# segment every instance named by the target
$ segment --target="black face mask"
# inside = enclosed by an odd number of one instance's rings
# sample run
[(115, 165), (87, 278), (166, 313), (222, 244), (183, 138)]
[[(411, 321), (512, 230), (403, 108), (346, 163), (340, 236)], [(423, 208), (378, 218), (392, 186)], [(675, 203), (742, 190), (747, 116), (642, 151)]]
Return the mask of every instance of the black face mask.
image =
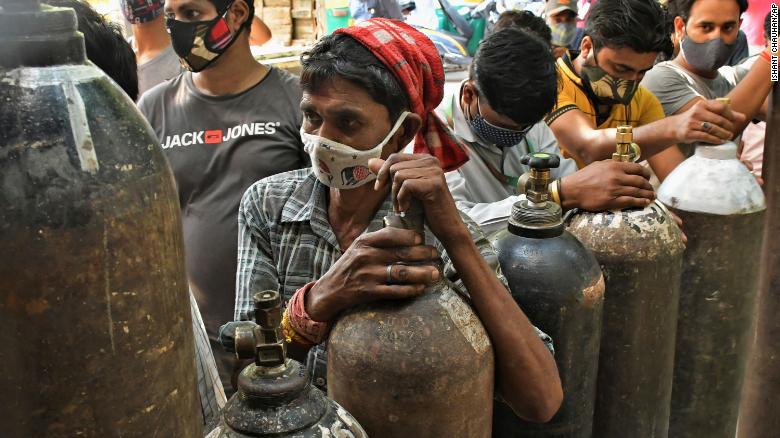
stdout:
[(211, 20), (192, 22), (179, 21), (172, 18), (166, 18), (166, 26), (171, 38), (173, 49), (181, 60), (183, 66), (189, 70), (195, 72), (202, 71), (214, 62), (230, 47), (242, 30), (244, 25), (234, 34), (230, 32), (225, 18), (230, 8), (231, 2), (221, 14)]
[(633, 97), (639, 86), (639, 82), (635, 80), (618, 79), (611, 76), (597, 64), (596, 51), (593, 51), (595, 65), (591, 66), (583, 63), (581, 79), (586, 92), (598, 103), (604, 105), (613, 105), (617, 104), (626, 105), (630, 104)]

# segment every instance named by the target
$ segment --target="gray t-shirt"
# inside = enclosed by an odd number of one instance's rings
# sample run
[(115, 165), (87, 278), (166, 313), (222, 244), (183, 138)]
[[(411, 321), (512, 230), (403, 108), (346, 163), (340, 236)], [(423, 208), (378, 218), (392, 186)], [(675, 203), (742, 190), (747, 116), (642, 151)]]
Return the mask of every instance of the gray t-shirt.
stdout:
[[(701, 97), (708, 100), (726, 96), (747, 73), (749, 69), (742, 66), (725, 66), (719, 69), (717, 77), (710, 79), (702, 77), (688, 71), (674, 61), (665, 61), (654, 66), (651, 70), (647, 72), (640, 85), (646, 88), (658, 98), (667, 117), (674, 114), (694, 98)], [(694, 149), (694, 144), (677, 144), (685, 156), (692, 156)]]
[(138, 106), (155, 131), (171, 166), (177, 183), (182, 216), (187, 267), (191, 287), (200, 307), (209, 337), (215, 339), (220, 325), (233, 319), (237, 257), (237, 221), (238, 207), (244, 191), (256, 181), (278, 173), (308, 167), (309, 161), (298, 134), (303, 119), (299, 107), (302, 94), (297, 77), (273, 67), (262, 81), (240, 94), (216, 97), (203, 94), (193, 85), (191, 72), (187, 72), (152, 89), (139, 100)]
[(706, 99), (712, 99), (726, 96), (747, 73), (747, 69), (742, 66), (721, 68), (714, 79), (705, 78), (694, 74), (686, 70), (674, 61), (667, 61), (655, 65), (651, 70), (647, 72), (641, 84), (656, 96), (662, 105), (665, 114), (669, 116), (674, 114), (692, 99), (699, 97)]
[(172, 45), (170, 45), (162, 51), (154, 58), (142, 64), (138, 65), (137, 71), (138, 79), (139, 96), (155, 86), (163, 82), (179, 75), (183, 70), (179, 59), (173, 49)]

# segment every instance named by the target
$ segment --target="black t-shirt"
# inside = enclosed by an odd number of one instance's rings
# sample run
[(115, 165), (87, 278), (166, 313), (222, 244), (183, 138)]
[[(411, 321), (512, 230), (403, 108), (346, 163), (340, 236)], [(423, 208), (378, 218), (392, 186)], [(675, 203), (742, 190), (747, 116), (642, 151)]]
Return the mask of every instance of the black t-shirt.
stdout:
[(267, 176), (308, 166), (309, 162), (298, 133), (303, 120), (299, 108), (301, 92), (297, 77), (273, 67), (262, 81), (240, 94), (216, 97), (203, 94), (193, 85), (191, 72), (187, 72), (148, 91), (137, 104), (155, 130), (174, 173), (181, 205), (187, 267), (191, 287), (198, 301), (209, 336), (214, 339), (220, 325), (233, 319), (237, 249), (237, 215), (239, 202), (245, 190), (253, 183)]

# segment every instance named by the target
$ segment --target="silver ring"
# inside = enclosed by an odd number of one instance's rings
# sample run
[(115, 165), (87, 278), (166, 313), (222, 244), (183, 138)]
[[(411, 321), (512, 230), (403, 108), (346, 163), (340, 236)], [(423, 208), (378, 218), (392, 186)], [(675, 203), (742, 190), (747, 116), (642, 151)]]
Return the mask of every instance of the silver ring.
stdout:
[(702, 128), (705, 132), (709, 132), (711, 127), (711, 126), (708, 122), (704, 121), (706, 122), (702, 122)]
[(386, 268), (386, 283), (389, 284), (393, 284), (392, 268), (393, 266), (392, 264), (388, 264)]

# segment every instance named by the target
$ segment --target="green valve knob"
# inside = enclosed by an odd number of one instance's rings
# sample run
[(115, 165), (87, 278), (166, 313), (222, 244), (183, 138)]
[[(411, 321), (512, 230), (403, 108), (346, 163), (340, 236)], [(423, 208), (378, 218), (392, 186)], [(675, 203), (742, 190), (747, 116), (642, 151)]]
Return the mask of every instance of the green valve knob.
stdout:
[(540, 170), (555, 168), (559, 167), (560, 163), (560, 156), (551, 154), (539, 152), (536, 153), (528, 154), (521, 158), (521, 164), (527, 165), (533, 169)]

